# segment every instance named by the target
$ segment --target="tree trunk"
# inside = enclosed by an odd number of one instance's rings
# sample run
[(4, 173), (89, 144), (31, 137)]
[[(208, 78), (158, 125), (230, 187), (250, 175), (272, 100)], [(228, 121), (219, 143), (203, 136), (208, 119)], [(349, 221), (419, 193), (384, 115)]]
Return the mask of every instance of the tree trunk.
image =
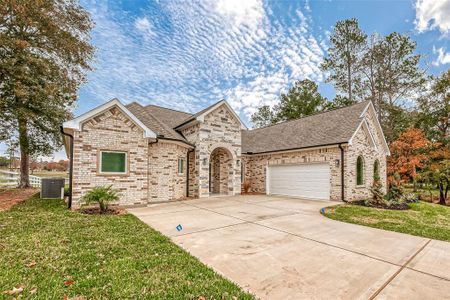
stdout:
[(444, 195), (444, 184), (441, 180), (441, 182), (439, 182), (439, 204), (442, 205), (446, 205), (446, 194), (445, 196), (446, 192)]
[(25, 118), (19, 116), (18, 123), (19, 131), (19, 135), (20, 157), (21, 157), (20, 164), (20, 177), (19, 188), (27, 188), (31, 187), (29, 180), (29, 143), (27, 126), (27, 122)]

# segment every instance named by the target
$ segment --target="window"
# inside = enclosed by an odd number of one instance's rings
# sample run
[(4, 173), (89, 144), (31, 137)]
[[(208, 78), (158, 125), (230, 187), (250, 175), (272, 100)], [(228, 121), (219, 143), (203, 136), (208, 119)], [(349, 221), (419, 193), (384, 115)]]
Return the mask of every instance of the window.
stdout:
[(379, 160), (377, 160), (379, 159), (375, 160), (374, 165), (374, 181), (380, 180), (379, 167)]
[(100, 172), (103, 173), (126, 173), (127, 171), (127, 153), (125, 152), (105, 151), (101, 151), (100, 154)]
[(178, 160), (178, 174), (183, 174), (184, 172), (184, 159), (180, 158)]
[(356, 179), (357, 185), (363, 185), (364, 183), (364, 164), (362, 156), (358, 156), (357, 160), (356, 169)]

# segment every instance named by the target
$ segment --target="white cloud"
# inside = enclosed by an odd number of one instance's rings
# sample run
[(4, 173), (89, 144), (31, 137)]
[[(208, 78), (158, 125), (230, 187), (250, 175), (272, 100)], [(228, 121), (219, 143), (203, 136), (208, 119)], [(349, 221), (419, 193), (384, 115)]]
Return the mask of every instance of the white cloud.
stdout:
[(450, 31), (450, 0), (417, 0), (415, 5), (416, 13), (416, 18), (414, 22), (418, 31), (421, 32), (437, 28), (441, 32), (444, 34), (448, 34)]
[(261, 22), (265, 15), (265, 13), (262, 0), (213, 0), (213, 6), (216, 12), (217, 12), (230, 20), (235, 26), (246, 25), (252, 28), (255, 28), (262, 23)]
[(148, 36), (155, 36), (155, 34), (152, 29), (152, 25), (147, 17), (138, 17), (135, 21), (134, 25), (136, 28), (137, 29)]
[[(245, 1), (208, 3), (200, 2), (196, 5), (187, 5), (182, 1), (162, 1), (158, 11), (140, 10), (140, 18), (134, 19), (114, 6), (114, 2), (89, 0), (87, 7), (92, 13), (96, 26), (93, 33), (93, 39), (98, 49), (96, 70), (89, 75), (89, 83), (83, 87), (84, 102), (100, 103), (115, 97), (127, 102), (136, 101), (146, 104), (150, 103), (187, 111), (195, 112), (223, 98), (229, 101), (245, 121), (262, 104), (274, 105), (280, 93), (286, 90), (297, 80), (307, 78), (322, 82), (323, 76), (319, 66), (324, 55), (325, 40), (314, 36), (310, 28), (311, 20), (302, 6), (291, 10), (285, 16), (273, 15), (269, 7), (264, 7), (261, 1)], [(141, 32), (151, 31), (159, 38), (149, 38)], [(136, 30), (141, 34), (135, 35)]]
[(433, 48), (433, 52), (434, 54), (438, 54), (438, 56), (435, 61), (433, 61), (432, 65), (439, 66), (445, 64), (450, 64), (450, 52), (446, 52), (446, 49), (442, 48), (444, 47), (441, 47), (437, 49), (434, 46)]

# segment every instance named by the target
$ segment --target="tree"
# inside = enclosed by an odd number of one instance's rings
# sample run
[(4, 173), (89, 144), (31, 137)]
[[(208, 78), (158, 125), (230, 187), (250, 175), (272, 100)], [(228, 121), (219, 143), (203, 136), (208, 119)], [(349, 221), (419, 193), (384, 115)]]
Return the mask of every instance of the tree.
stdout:
[(352, 101), (372, 100), (388, 142), (395, 140), (400, 132), (411, 125), (410, 120), (410, 113), (406, 108), (411, 105), (405, 100), (412, 99), (421, 92), (426, 81), (425, 71), (418, 66), (423, 55), (415, 54), (416, 44), (409, 36), (394, 32), (385, 36), (381, 36), (375, 33), (368, 38), (359, 27), (356, 18), (337, 22), (330, 38), (331, 46), (328, 51), (328, 57), (323, 60), (322, 69), (330, 74), (326, 80), (333, 83), (337, 91), (344, 93)]
[(281, 94), (279, 103), (272, 109), (268, 106), (263, 106), (255, 113), (251, 117), (253, 124), (257, 127), (273, 124), (281, 121), (285, 121), (300, 118), (324, 110), (327, 102), (326, 98), (322, 97), (318, 91), (318, 87), (316, 83), (307, 79), (295, 82), (294, 86), (290, 88), (286, 94)]
[(17, 133), (20, 150), (20, 187), (29, 187), (29, 156), (37, 153), (48, 154), (61, 145), (59, 129), (60, 124), (69, 117), (69, 109), (76, 99), (77, 88), (85, 81), (85, 72), (90, 69), (89, 62), (93, 56), (94, 49), (89, 42), (89, 34), (93, 24), (89, 15), (75, 0), (30, 0), (26, 1), (14, 0), (5, 0), (0, 7), (0, 119), (2, 129)]
[(258, 110), (258, 111), (251, 115), (251, 122), (253, 123), (255, 127), (262, 127), (275, 123), (275, 118), (273, 110), (267, 105), (262, 105)]
[(437, 141), (446, 145), (450, 145), (450, 70), (448, 70), (438, 77), (433, 79), (431, 89), (418, 99), (420, 113), (419, 114), (419, 121), (420, 125), (425, 131), (430, 139)]
[(327, 101), (318, 91), (318, 87), (316, 83), (307, 79), (296, 82), (292, 88), (290, 88), (287, 94), (281, 94), (281, 102), (275, 107), (277, 121), (285, 121), (299, 118), (313, 114), (323, 110)]
[(337, 90), (346, 94), (350, 101), (354, 101), (354, 93), (360, 91), (361, 77), (361, 71), (360, 73), (362, 53), (366, 45), (367, 36), (359, 27), (357, 19), (353, 18), (337, 22), (330, 37), (331, 47), (327, 50), (328, 54), (321, 66), (321, 69), (326, 72), (331, 72), (326, 82), (333, 82)]
[(427, 166), (421, 174), (422, 178), (431, 183), (436, 184), (439, 190), (439, 204), (446, 205), (446, 201), (450, 187), (450, 149), (446, 147), (439, 143), (436, 143), (433, 150), (428, 154), (429, 162)]
[(399, 138), (390, 144), (390, 149), (391, 155), (388, 159), (388, 177), (389, 181), (393, 181), (395, 174), (399, 174), (404, 182), (408, 182), (413, 181), (415, 188), (416, 186), (416, 179), (419, 175), (418, 170), (424, 167), (428, 158), (425, 152), (431, 144), (429, 140), (425, 136), (422, 130), (415, 128), (410, 128), (402, 133)]
[(330, 110), (344, 107), (357, 103), (356, 100), (351, 100), (348, 98), (344, 96), (340, 95), (336, 95), (336, 96), (333, 100), (328, 102), (326, 105), (326, 110)]
[(413, 98), (422, 90), (426, 80), (425, 71), (420, 69), (419, 64), (422, 55), (414, 54), (416, 47), (416, 43), (408, 36), (394, 32), (384, 37), (382, 37), (376, 34), (372, 35), (364, 54), (362, 62), (362, 73), (364, 74), (362, 84), (363, 89), (367, 93), (363, 96), (372, 100), (377, 111), (380, 122), (385, 132), (387, 140), (390, 142), (398, 137), (395, 133), (401, 132), (404, 128), (410, 126), (400, 121), (410, 121), (403, 118), (397, 119), (393, 118), (392, 113), (397, 117), (401, 116), (405, 116), (409, 113), (405, 109), (406, 104), (405, 100)]

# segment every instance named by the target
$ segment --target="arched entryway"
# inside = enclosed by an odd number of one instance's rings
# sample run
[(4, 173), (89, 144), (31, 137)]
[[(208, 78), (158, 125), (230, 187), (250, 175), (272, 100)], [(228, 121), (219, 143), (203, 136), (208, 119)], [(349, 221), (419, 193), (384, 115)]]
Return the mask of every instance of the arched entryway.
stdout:
[(209, 172), (209, 190), (210, 194), (215, 195), (227, 195), (232, 193), (233, 189), (233, 158), (231, 154), (227, 149), (222, 147), (219, 147), (214, 149), (211, 153), (210, 157)]

